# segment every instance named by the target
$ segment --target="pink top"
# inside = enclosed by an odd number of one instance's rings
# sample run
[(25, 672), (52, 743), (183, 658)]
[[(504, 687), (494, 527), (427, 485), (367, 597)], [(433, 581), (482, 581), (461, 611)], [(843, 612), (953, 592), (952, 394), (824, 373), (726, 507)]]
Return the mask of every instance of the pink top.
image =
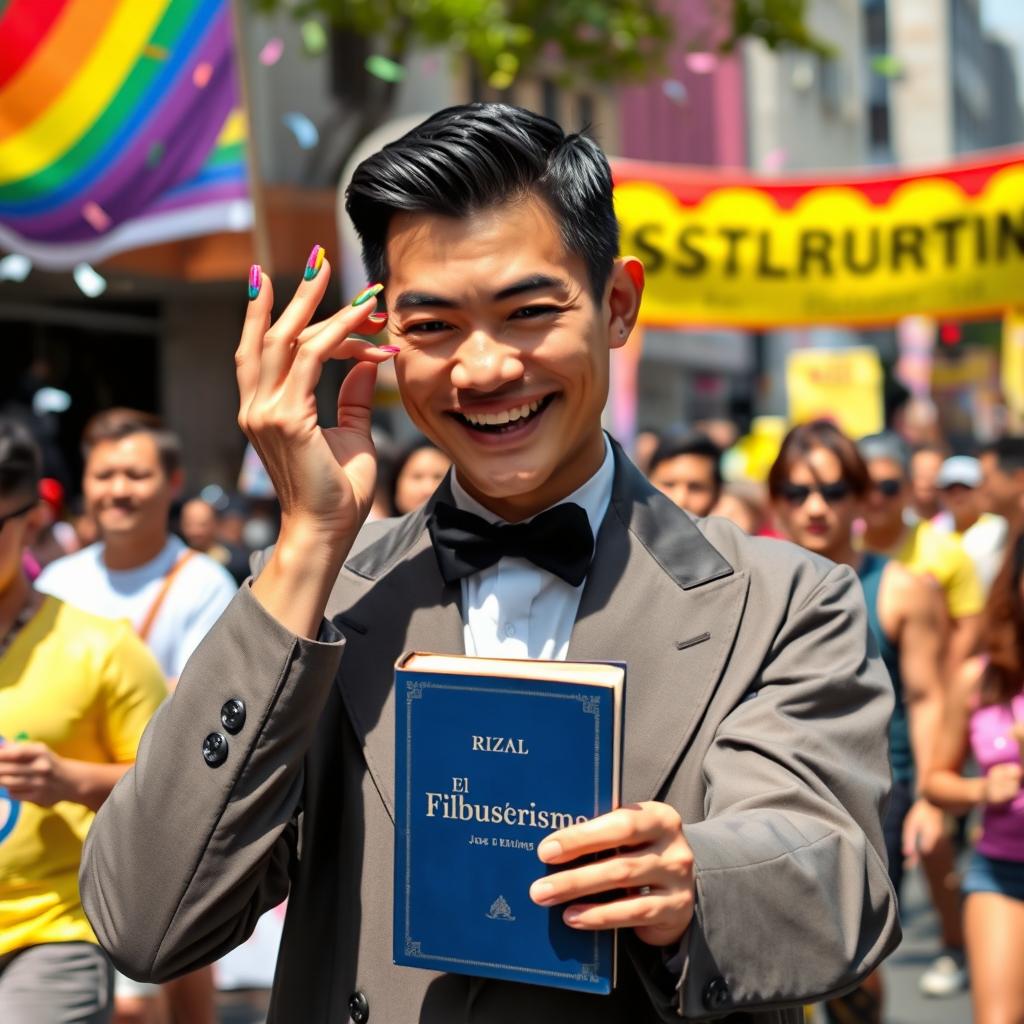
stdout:
[[(1014, 721), (1024, 722), (1024, 695), (1016, 695), (1010, 704), (987, 705), (977, 708), (971, 715), (969, 729), (971, 747), (983, 775), (998, 763), (1021, 763), (1020, 749), (1012, 731)], [(1024, 862), (1024, 789), (1009, 804), (985, 808), (983, 816), (982, 835), (976, 846), (978, 852), (995, 859)]]

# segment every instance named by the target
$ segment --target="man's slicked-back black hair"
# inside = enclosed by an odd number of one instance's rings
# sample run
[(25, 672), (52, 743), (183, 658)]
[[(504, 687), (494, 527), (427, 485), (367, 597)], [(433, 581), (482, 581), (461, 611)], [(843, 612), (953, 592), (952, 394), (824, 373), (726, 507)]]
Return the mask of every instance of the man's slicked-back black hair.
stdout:
[(364, 263), (371, 281), (387, 280), (386, 239), (391, 216), (403, 210), (459, 217), (534, 193), (547, 202), (557, 220), (566, 249), (584, 259), (593, 296), (600, 301), (618, 251), (619, 231), (612, 200), (612, 180), (607, 158), (595, 142), (583, 134), (566, 134), (555, 121), (524, 109), (498, 103), (475, 103), (442, 110), (358, 165), (346, 194), (346, 208), (362, 241)]

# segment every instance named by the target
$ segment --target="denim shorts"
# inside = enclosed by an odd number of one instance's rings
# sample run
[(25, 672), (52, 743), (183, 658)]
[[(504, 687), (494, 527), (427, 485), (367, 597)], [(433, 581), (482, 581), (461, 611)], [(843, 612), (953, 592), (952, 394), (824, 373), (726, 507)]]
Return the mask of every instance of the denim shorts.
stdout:
[(975, 851), (972, 855), (962, 883), (962, 890), (965, 895), (984, 892), (996, 893), (1015, 899), (1024, 901), (1024, 862), (995, 859)]

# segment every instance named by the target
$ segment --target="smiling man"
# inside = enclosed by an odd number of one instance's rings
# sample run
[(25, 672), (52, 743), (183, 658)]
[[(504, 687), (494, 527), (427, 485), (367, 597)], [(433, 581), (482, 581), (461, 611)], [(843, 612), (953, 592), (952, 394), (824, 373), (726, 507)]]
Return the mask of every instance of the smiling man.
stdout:
[[(347, 199), (373, 285), (327, 321), (309, 324), (326, 290), (329, 264), (316, 246), (294, 298), (275, 321), (271, 280), (254, 267), (249, 311), (237, 354), (241, 425), (260, 453), (283, 505), (280, 540), (187, 666), (175, 695), (144, 738), (138, 770), (112, 794), (90, 838), (82, 880), (89, 917), (117, 963), (137, 977), (166, 978), (217, 957), (247, 936), (260, 912), (290, 895), (270, 1017), (273, 1022), (379, 1021), (391, 1024), (626, 1022), (722, 1017), (764, 1022), (798, 1021), (798, 1004), (853, 986), (893, 948), (900, 934), (884, 863), (879, 809), (890, 787), (885, 734), (893, 697), (880, 662), (868, 652), (865, 611), (854, 572), (784, 545), (751, 540), (723, 520), (696, 523), (651, 487), (601, 429), (611, 349), (625, 343), (639, 314), (644, 268), (620, 256), (608, 162), (593, 142), (523, 109), (480, 104), (444, 110), (358, 167)], [(392, 961), (395, 658), (407, 650), (628, 662), (621, 810), (544, 836), (530, 897), (581, 930), (621, 928), (619, 983), (608, 997), (396, 967)], [(375, 461), (369, 426), (376, 366), (392, 357), (409, 416), (452, 458), (454, 470), (423, 509), (363, 527), (374, 493)], [(337, 427), (318, 426), (314, 391), (325, 361), (356, 358), (339, 394)], [(389, 344), (378, 347), (352, 336), (386, 330)]]

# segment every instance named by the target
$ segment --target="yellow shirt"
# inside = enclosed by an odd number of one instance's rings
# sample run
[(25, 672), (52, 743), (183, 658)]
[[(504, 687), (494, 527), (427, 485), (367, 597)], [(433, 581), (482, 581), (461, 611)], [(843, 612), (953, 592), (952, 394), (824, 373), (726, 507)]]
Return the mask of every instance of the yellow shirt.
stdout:
[[(157, 662), (128, 623), (99, 618), (49, 597), (0, 659), (0, 733), (9, 743), (19, 738), (44, 743), (61, 757), (104, 763), (133, 761), (143, 729), (168, 692)], [(77, 879), (84, 837), (95, 815), (86, 806), (64, 801), (47, 808), (24, 801), (12, 801), (0, 789), (0, 955), (37, 943), (61, 941), (97, 941), (80, 904)]]
[(894, 559), (915, 573), (931, 575), (942, 587), (951, 619), (957, 619), (978, 614), (982, 611), (985, 601), (983, 591), (972, 561), (957, 538), (939, 531), (927, 521), (919, 521), (910, 529), (904, 542), (893, 554)]

